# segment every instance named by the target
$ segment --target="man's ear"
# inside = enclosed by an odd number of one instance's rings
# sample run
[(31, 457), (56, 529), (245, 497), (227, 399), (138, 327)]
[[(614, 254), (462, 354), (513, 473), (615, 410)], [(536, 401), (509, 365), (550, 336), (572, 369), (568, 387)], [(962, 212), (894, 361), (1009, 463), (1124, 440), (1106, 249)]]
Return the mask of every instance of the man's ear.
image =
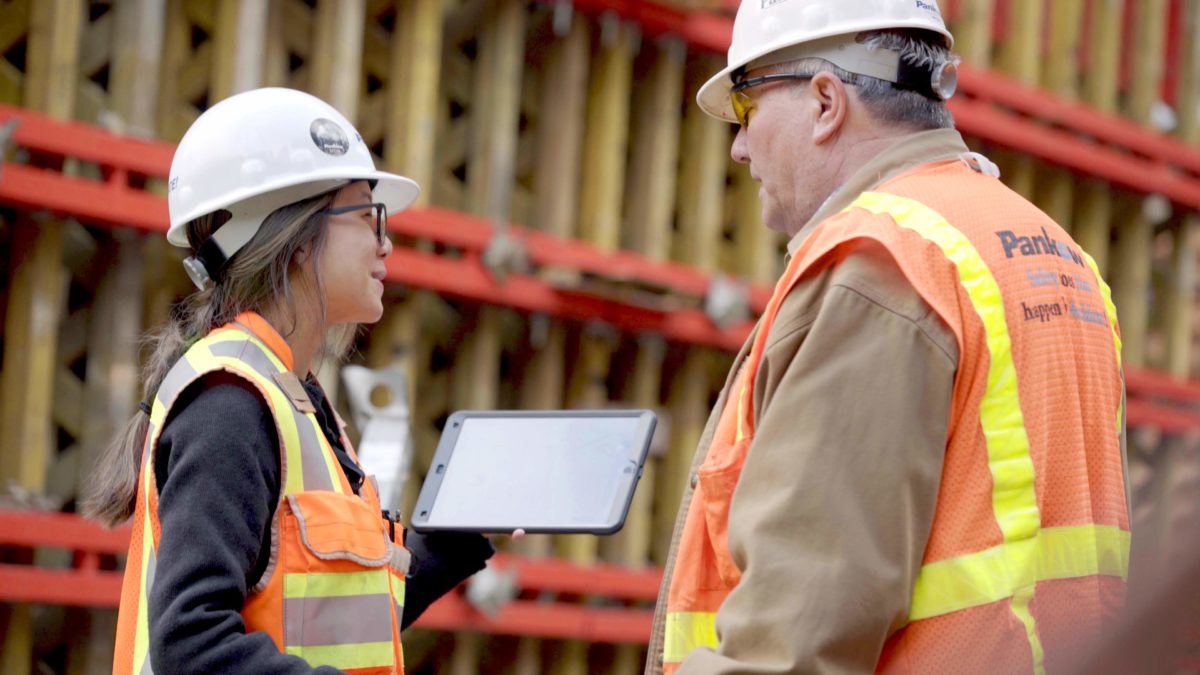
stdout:
[(841, 80), (829, 72), (819, 72), (812, 78), (810, 85), (810, 91), (818, 108), (818, 114), (813, 126), (813, 140), (815, 144), (823, 144), (835, 138), (840, 132), (846, 120), (849, 104), (849, 93)]

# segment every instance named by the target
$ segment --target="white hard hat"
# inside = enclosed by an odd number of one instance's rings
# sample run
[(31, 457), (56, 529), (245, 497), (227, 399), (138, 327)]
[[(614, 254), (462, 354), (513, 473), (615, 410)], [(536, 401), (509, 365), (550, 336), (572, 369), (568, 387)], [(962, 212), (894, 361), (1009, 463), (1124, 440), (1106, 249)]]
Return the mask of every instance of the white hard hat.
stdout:
[(271, 211), (359, 180), (372, 181), (374, 199), (385, 204), (389, 213), (397, 213), (414, 203), (421, 190), (410, 178), (376, 170), (369, 149), (351, 123), (331, 105), (305, 92), (284, 88), (262, 88), (231, 96), (208, 109), (192, 124), (178, 145), (169, 171), (168, 200), (170, 223), (167, 238), (172, 245), (188, 247), (185, 225), (196, 218), (224, 209), (233, 215), (212, 237), (226, 260), (249, 241)]
[[(810, 57), (822, 58), (848, 71), (896, 82), (897, 54), (883, 50), (871, 50), (855, 42), (853, 37), (862, 32), (885, 29), (923, 29), (942, 35), (951, 47), (954, 39), (945, 26), (936, 0), (742, 0), (736, 15), (726, 68), (707, 81), (697, 93), (697, 104), (709, 115), (731, 122), (736, 121), (729, 98), (733, 72), (756, 62), (758, 66)], [(786, 58), (772, 58), (777, 52)]]

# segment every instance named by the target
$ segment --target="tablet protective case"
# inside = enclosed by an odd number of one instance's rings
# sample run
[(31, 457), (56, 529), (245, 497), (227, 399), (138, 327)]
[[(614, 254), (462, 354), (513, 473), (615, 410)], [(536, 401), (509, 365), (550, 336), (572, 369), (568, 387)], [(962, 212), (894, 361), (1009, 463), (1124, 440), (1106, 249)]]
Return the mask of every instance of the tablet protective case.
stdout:
[(650, 410), (573, 410), (565, 411), (457, 411), (448, 420), (410, 520), (412, 528), (421, 532), (437, 530), (508, 533), (520, 527), (530, 533), (574, 533), (613, 534), (623, 526), (651, 441), (657, 418)]

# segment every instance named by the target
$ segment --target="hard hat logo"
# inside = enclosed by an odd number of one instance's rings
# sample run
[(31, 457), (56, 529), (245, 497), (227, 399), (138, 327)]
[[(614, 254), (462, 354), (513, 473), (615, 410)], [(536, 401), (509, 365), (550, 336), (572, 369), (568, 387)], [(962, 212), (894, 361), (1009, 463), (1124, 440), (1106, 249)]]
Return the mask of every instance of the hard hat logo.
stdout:
[(336, 156), (344, 155), (349, 149), (349, 140), (346, 134), (336, 122), (328, 119), (318, 118), (311, 123), (310, 132), (314, 144), (323, 152), (329, 155)]
[(934, 2), (924, 2), (921, 0), (916, 0), (915, 4), (918, 9), (923, 9), (939, 16), (941, 16), (939, 6)]

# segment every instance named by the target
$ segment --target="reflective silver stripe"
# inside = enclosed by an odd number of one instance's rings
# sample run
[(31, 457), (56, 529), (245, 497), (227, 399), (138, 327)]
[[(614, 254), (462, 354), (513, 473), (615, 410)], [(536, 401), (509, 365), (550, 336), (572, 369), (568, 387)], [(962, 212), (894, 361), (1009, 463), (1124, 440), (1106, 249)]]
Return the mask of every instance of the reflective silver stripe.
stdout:
[(282, 372), (258, 346), (248, 338), (244, 340), (228, 339), (210, 342), (208, 346), (214, 356), (234, 358), (244, 363), (265, 378), (270, 378), (274, 373)]
[[(335, 491), (329, 471), (324, 448), (324, 444), (320, 442), (314, 423), (307, 416), (289, 408), (293, 413), (301, 444), (302, 481), (304, 490)], [(333, 453), (331, 448), (328, 452)]]
[[(275, 410), (276, 415), (291, 414), (300, 442), (300, 459), (303, 490), (333, 491), (334, 487), (323, 447), (313, 422), (308, 414), (301, 413), (289, 404), (285, 410)], [(213, 342), (208, 346), (214, 356), (236, 359), (246, 365), (261, 377), (260, 385), (279, 388), (272, 375), (284, 371), (264, 352), (264, 348), (247, 335), (244, 339), (225, 339)], [(288, 464), (294, 467), (294, 461)]]
[[(154, 582), (156, 563), (156, 550), (154, 546), (149, 546), (149, 557), (144, 561), (145, 567), (145, 585), (146, 599), (148, 600)], [(154, 536), (149, 532), (145, 532), (143, 536)]]
[[(156, 552), (154, 546), (148, 546), (148, 556), (143, 562), (145, 569), (145, 587), (143, 596), (139, 599), (143, 603), (148, 603), (151, 596), (151, 591), (154, 582), (156, 563)], [(145, 655), (140, 669), (139, 670), (139, 675), (154, 675), (148, 650)], [(153, 536), (151, 532), (145, 531), (141, 535), (150, 539)], [(148, 606), (146, 610), (148, 617)]]
[[(145, 437), (146, 441), (146, 445), (157, 442), (157, 427), (153, 421), (149, 421)], [(148, 459), (151, 454), (144, 445), (141, 460), (141, 467), (144, 468), (147, 464)]]
[(163, 380), (156, 395), (165, 410), (169, 410), (183, 388), (199, 375), (186, 358), (181, 358), (170, 370)]
[(284, 598), (284, 640), (286, 646), (315, 646), (352, 644), (370, 642), (390, 642), (392, 638), (391, 603), (390, 593), (368, 595), (295, 598)]

